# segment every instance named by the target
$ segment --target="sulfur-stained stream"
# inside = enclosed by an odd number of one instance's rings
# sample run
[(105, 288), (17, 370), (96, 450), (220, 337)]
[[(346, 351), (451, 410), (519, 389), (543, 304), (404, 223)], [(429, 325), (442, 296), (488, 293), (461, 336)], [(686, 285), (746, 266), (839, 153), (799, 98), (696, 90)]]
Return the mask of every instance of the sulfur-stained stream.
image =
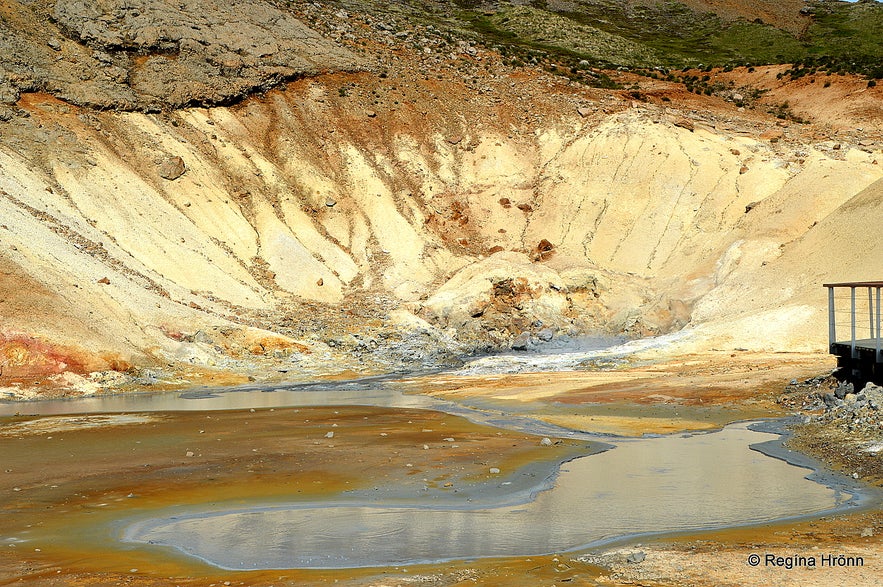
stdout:
[[(780, 436), (740, 422), (716, 432), (643, 438), (601, 437), (555, 427), (520, 416), (477, 410), (420, 395), (404, 395), (381, 379), (274, 389), (242, 389), (219, 392), (123, 396), (0, 406), (0, 443), (9, 479), (27, 468), (53, 467), (62, 481), (17, 486), (5, 514), (11, 522), (1, 539), (10, 546), (74, 558), (98, 551), (116, 552), (106, 565), (154, 564), (186, 555), (216, 568), (238, 570), (267, 569), (381, 567), (489, 557), (508, 557), (578, 550), (627, 537), (744, 525), (819, 514), (858, 503), (861, 493), (845, 479), (810, 480), (810, 470), (787, 463)], [(539, 442), (543, 435), (556, 439), (552, 446)], [(74, 472), (78, 462), (95, 470)], [(32, 415), (11, 417), (22, 410)]]

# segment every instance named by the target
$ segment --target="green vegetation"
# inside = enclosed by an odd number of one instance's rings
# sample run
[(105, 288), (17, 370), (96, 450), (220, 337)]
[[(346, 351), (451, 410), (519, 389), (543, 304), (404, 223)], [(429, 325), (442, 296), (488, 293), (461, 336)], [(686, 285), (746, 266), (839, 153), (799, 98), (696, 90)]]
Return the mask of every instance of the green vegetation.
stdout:
[[(571, 0), (567, 2), (496, 0), (401, 0), (391, 3), (374, 0), (335, 0), (344, 8), (365, 9), (381, 17), (388, 16), (432, 25), (453, 39), (464, 38), (498, 49), (510, 66), (534, 65), (591, 85), (613, 87), (613, 83), (600, 69), (626, 68), (663, 77), (671, 70), (725, 68), (787, 63), (795, 65), (786, 75), (797, 77), (811, 73), (856, 73), (872, 79), (883, 79), (883, 2), (845, 2), (812, 0), (804, 4), (800, 18), (806, 24), (800, 33), (778, 28), (757, 18), (729, 20), (714, 13), (697, 11), (675, 0), (636, 2), (629, 0)], [(690, 86), (703, 93), (718, 91), (702, 80)]]
[(797, 36), (756, 19), (751, 22), (744, 20), (726, 21), (712, 13), (697, 12), (678, 2), (665, 0), (652, 5), (640, 5), (620, 0), (585, 0), (560, 4), (568, 10), (553, 10), (548, 2), (536, 1), (527, 6), (499, 1), (495, 10), (487, 12), (478, 8), (488, 4), (467, 0), (456, 0), (455, 18), (489, 44), (504, 47), (522, 62), (533, 62), (546, 57), (562, 60), (569, 66), (576, 60), (600, 67), (661, 68), (727, 67), (785, 63), (797, 64), (793, 72), (798, 75), (821, 70), (836, 73), (857, 73), (873, 78), (883, 78), (883, 4), (876, 2), (820, 2), (807, 4), (804, 17), (808, 26)]

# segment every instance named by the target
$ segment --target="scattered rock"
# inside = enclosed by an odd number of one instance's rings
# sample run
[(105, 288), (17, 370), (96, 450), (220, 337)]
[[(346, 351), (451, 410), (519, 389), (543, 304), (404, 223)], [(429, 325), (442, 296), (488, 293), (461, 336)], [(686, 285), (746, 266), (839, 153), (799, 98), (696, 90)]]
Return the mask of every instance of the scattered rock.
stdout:
[(161, 164), (158, 172), (161, 177), (170, 181), (175, 180), (185, 173), (186, 167), (182, 158), (178, 156), (175, 156), (168, 159)]
[(582, 117), (586, 117), (590, 116), (593, 112), (594, 111), (589, 108), (584, 107), (581, 107), (577, 108), (577, 113)]
[(739, 171), (740, 175), (745, 173), (749, 171), (749, 169), (748, 167), (743, 165), (744, 166), (741, 166)]
[(325, 438), (333, 438), (334, 436), (334, 432), (332, 431), (330, 431), (325, 434)]
[(111, 284), (110, 283), (110, 279), (105, 276), (98, 280), (97, 283), (107, 285)]
[(319, 278), (316, 283), (316, 285), (321, 287), (322, 286), (324, 285), (324, 281), (323, 278)]
[(207, 334), (203, 330), (198, 330), (193, 336), (193, 341), (197, 343), (208, 344), (213, 344), (213, 339)]
[(853, 384), (842, 382), (837, 385), (833, 393), (821, 391), (815, 396), (822, 401), (826, 411), (813, 419), (823, 422), (834, 423), (851, 435), (862, 433), (870, 434), (872, 438), (876, 438), (883, 427), (883, 388), (870, 383), (866, 387), (856, 394)]
[(551, 256), (554, 251), (555, 247), (551, 242), (546, 239), (541, 239), (535, 248), (535, 254), (534, 256), (540, 260), (544, 260), (550, 256)]
[(490, 469), (489, 467), (489, 473), (493, 475), (500, 474), (500, 469), (495, 467), (491, 467)]
[(690, 132), (694, 132), (695, 128), (694, 122), (686, 118), (680, 118), (675, 120), (673, 124), (678, 127), (680, 127), (689, 130)]
[(772, 142), (776, 142), (784, 136), (784, 132), (778, 128), (770, 129), (760, 134), (760, 139), (765, 140)]
[(338, 202), (334, 199), (330, 197), (327, 197), (325, 201), (325, 206), (330, 208), (334, 207), (337, 203)]
[(374, 118), (378, 115), (377, 114), (375, 111), (371, 110), (367, 110), (366, 112), (365, 110), (365, 115), (370, 118)]
[(530, 344), (530, 334), (526, 332), (522, 332), (522, 333), (518, 335), (512, 343), (512, 350), (527, 350)]
[(47, 46), (48, 46), (55, 51), (61, 51), (62, 47), (61, 43), (56, 38), (52, 38), (47, 41)]
[(550, 438), (546, 437), (545, 437), (540, 441), (540, 445), (545, 446), (550, 446), (553, 444)]
[(642, 562), (646, 559), (646, 555), (642, 550), (637, 552), (631, 553), (626, 558), (627, 562), (633, 564), (637, 564)]
[(834, 394), (837, 399), (843, 399), (846, 395), (854, 393), (854, 386), (852, 383), (842, 382), (836, 387)]

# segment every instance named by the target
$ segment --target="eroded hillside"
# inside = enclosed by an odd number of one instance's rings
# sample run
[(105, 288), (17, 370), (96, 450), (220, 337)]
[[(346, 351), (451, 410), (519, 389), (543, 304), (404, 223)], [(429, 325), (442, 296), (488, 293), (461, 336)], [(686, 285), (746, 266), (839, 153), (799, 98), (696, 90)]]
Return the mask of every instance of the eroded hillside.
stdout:
[(312, 15), (343, 28), (341, 55), (360, 52), (366, 71), (313, 74), (231, 105), (148, 112), (97, 110), (41, 92), (23, 92), (0, 137), (0, 311), (4, 391), (18, 395), (45, 377), (89, 391), (129, 380), (147, 384), (171, 375), (195, 381), (219, 370), (289, 377), (348, 369), (371, 371), (428, 366), (474, 351), (526, 346), (581, 334), (678, 334), (673, 343), (683, 349), (724, 348), (819, 350), (826, 338), (823, 281), (880, 276), (883, 260), (870, 253), (881, 244), (873, 227), (883, 198), (883, 155), (876, 135), (858, 143), (855, 130), (789, 123), (712, 96), (683, 95), (676, 85), (652, 81), (638, 100), (634, 92), (592, 89), (534, 69), (509, 66), (498, 54), (463, 41), (449, 45), (435, 29), (384, 30), (368, 17), (330, 12)]

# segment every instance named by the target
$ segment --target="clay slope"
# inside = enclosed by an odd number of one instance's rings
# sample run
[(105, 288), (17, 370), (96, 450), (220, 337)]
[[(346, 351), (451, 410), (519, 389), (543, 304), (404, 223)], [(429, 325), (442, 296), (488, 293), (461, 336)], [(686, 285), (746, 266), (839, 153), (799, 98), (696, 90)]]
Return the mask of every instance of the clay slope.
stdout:
[[(862, 251), (873, 249), (881, 152), (790, 140), (792, 129), (777, 129), (761, 138), (757, 119), (693, 114), (691, 120), (662, 107), (628, 102), (515, 71), (491, 79), (479, 94), (457, 79), (427, 79), (406, 70), (389, 77), (364, 74), (326, 76), (297, 82), (237, 106), (185, 110), (164, 114), (89, 112), (43, 95), (28, 95), (19, 103), (31, 116), (6, 123), (0, 154), (5, 374), (100, 369), (132, 363), (244, 369), (262, 359), (293, 373), (334, 366), (384, 369), (433, 363), (444, 353), (527, 345), (552, 338), (598, 332), (640, 335), (681, 331), (681, 344), (694, 348), (822, 349), (825, 335), (823, 280), (880, 275)], [(867, 223), (860, 248), (847, 243)]]
[[(825, 337), (823, 281), (878, 277), (871, 254), (882, 170), (879, 142), (852, 122), (859, 119), (849, 104), (841, 105), (840, 126), (794, 124), (659, 80), (643, 80), (630, 91), (598, 91), (508, 60), (430, 25), (390, 24), (369, 16), (304, 4), (299, 18), (321, 28), (334, 42), (314, 34), (292, 15), (255, 1), (220, 6), (206, 0), (176, 14), (163, 2), (77, 4), (61, 2), (2, 5), (3, 25), (14, 32), (7, 69), (9, 108), (0, 126), (0, 388), (17, 398), (29, 384), (50, 381), (88, 391), (127, 382), (192, 381), (223, 371), (264, 378), (306, 377), (349, 369), (365, 372), (430, 367), (468, 353), (530, 346), (587, 334), (672, 335), (671, 349), (743, 348), (775, 350), (823, 350)], [(299, 79), (228, 105), (211, 107), (291, 77)], [(318, 73), (376, 61), (377, 72)], [(204, 104), (157, 113), (152, 106), (169, 97), (172, 104)], [(858, 97), (871, 102), (880, 88), (864, 87)], [(776, 78), (773, 68), (749, 74)], [(90, 79), (57, 77), (87, 71)], [(105, 96), (96, 102), (76, 92)], [(773, 91), (793, 91), (794, 81)], [(231, 31), (233, 17), (245, 24)]]

